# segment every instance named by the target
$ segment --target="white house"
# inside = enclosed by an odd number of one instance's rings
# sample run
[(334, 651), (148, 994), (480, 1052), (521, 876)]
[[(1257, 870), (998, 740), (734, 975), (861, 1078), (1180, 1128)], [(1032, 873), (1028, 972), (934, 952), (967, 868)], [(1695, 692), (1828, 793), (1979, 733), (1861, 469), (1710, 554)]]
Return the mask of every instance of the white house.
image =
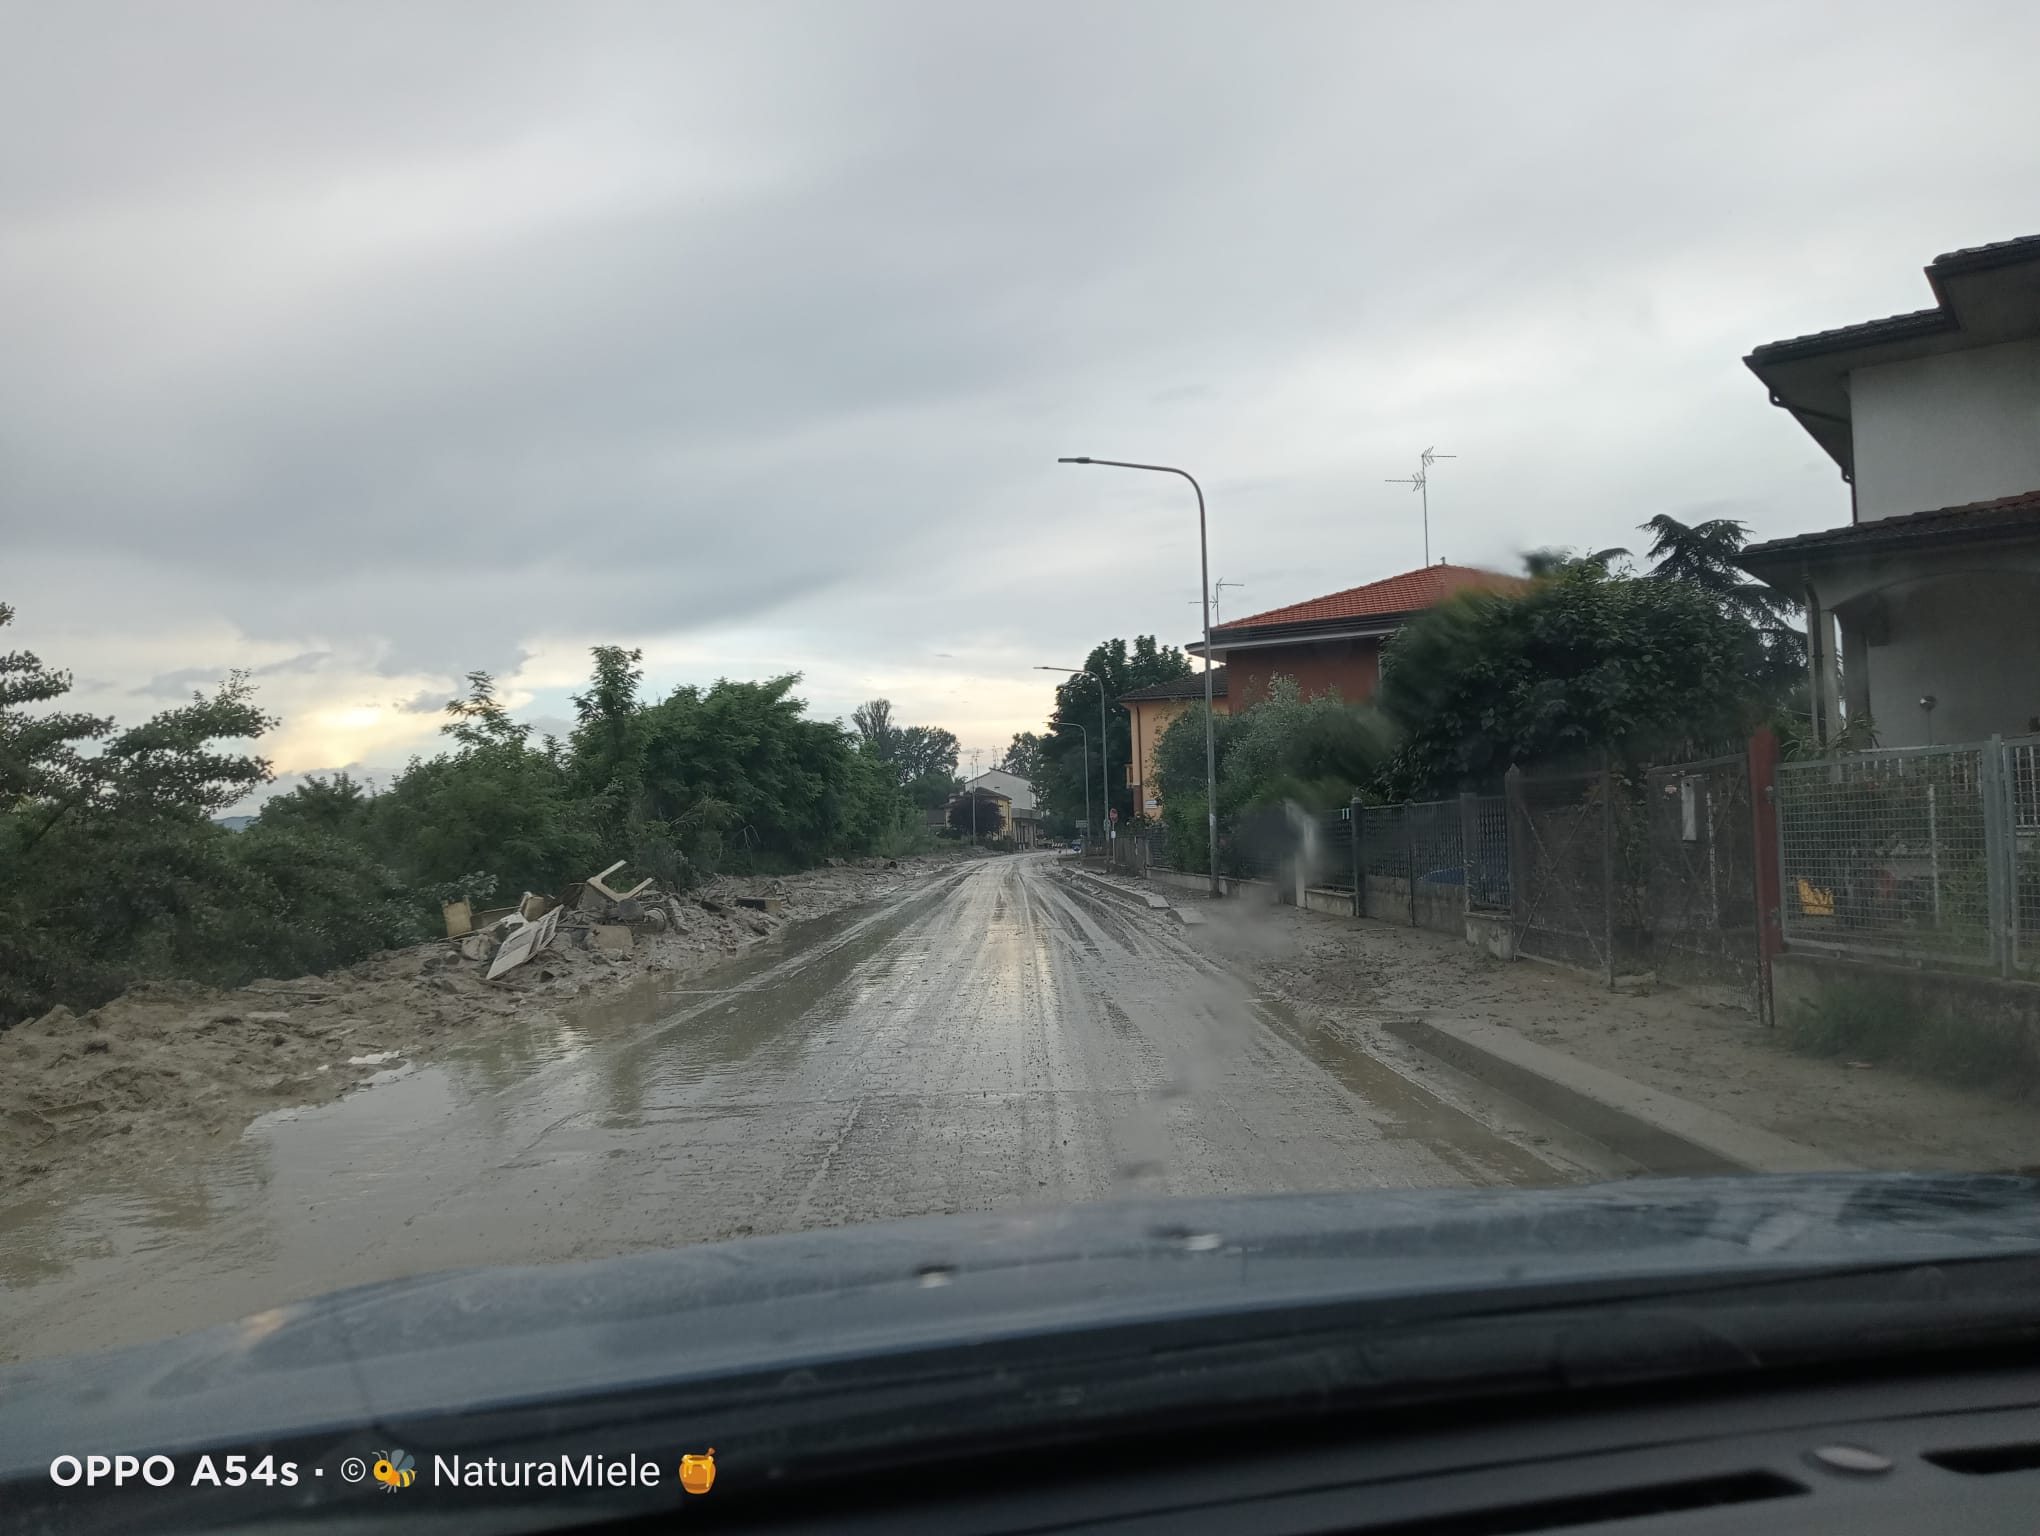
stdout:
[(1851, 717), (1869, 712), (1881, 745), (1906, 746), (2040, 732), (2040, 235), (1942, 254), (1924, 269), (1937, 302), (1932, 308), (1759, 346), (1745, 360), (1771, 395), (1837, 463), (1853, 492), (1849, 526), (1748, 546), (1740, 562), (1752, 574), (1807, 604), (1817, 726), (1825, 738), (1838, 720), (1833, 630), (1839, 627), (1841, 701)]
[(992, 769), (967, 781), (966, 789), (983, 789), (1008, 798), (1011, 825), (1007, 829), (1018, 847), (1035, 847), (1039, 841), (1040, 812), (1033, 788), (1025, 778), (1002, 769)]

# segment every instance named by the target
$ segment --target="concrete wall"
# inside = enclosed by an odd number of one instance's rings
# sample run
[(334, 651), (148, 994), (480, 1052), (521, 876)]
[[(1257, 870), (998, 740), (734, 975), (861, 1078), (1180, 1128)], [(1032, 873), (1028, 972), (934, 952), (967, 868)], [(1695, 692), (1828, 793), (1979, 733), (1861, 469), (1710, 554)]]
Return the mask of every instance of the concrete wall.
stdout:
[(1855, 467), (1854, 489), (1859, 522), (2027, 492), (2040, 487), (2040, 341), (2022, 341), (1853, 370), (1849, 383)]
[[(1998, 553), (1989, 567), (1977, 556), (1975, 569), (1955, 571), (1941, 561), (1932, 577), (1916, 574), (1925, 567), (1896, 561), (1879, 563), (1887, 584), (1863, 593), (1838, 610), (1843, 636), (1847, 691), (1852, 700), (1865, 694), (1882, 746), (1915, 746), (1935, 742), (1974, 742), (1995, 734), (2020, 735), (2035, 731), (2040, 711), (2040, 571), (2016, 569), (2017, 558)], [(1937, 702), (1930, 723), (1918, 700), (1931, 694)]]
[(1788, 1025), (1790, 1012), (1801, 1005), (1818, 1002), (1827, 989), (1875, 987), (1878, 997), (1893, 1000), (1907, 1019), (1917, 1021), (1918, 1027), (1971, 1035), (1982, 1045), (1996, 1045), (2000, 1056), (2022, 1056), (2030, 1073), (2040, 1075), (2040, 984), (1827, 956), (1796, 951), (1773, 959), (1772, 984), (1775, 1015), (1781, 1025)]
[(1469, 910), (1464, 916), (1463, 932), (1467, 945), (1483, 950), (1498, 960), (1514, 961), (1517, 957), (1513, 920), (1507, 913)]
[(1353, 892), (1334, 888), (1310, 886), (1304, 890), (1304, 906), (1306, 910), (1331, 915), (1351, 917), (1355, 916)]
[(1266, 698), (1273, 678), (1284, 675), (1294, 679), (1305, 698), (1334, 692), (1346, 703), (1362, 703), (1372, 698), (1379, 683), (1379, 640), (1370, 637), (1322, 641), (1301, 641), (1296, 644), (1232, 650), (1226, 654), (1229, 696), (1243, 709)]
[[(1419, 882), (1415, 913), (1415, 926), (1442, 932), (1463, 934), (1465, 930), (1464, 887), (1456, 885), (1437, 885)], [(1365, 877), (1365, 897), (1362, 915), (1382, 921), (1410, 925), (1409, 883), (1403, 878), (1369, 875)]]
[[(1173, 889), (1202, 895), (1208, 892), (1209, 879), (1205, 874), (1151, 868), (1146, 872), (1149, 882)], [(1258, 892), (1268, 893), (1263, 899), (1274, 899), (1270, 882), (1254, 879), (1245, 879), (1220, 876), (1220, 891), (1223, 896), (1245, 895)]]

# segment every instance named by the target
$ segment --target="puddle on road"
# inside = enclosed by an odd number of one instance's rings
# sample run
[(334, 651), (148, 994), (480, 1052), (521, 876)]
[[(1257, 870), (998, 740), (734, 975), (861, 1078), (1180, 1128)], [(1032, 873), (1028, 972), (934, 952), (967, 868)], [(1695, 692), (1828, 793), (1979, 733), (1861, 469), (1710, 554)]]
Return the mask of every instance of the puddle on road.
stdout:
[[(534, 1145), (561, 1126), (631, 1130), (696, 1108), (743, 1118), (746, 1081), (773, 1080), (817, 1040), (825, 1041), (870, 982), (860, 978), (912, 960), (886, 945), (901, 930), (948, 893), (948, 882), (877, 911), (854, 907), (788, 927), (772, 940), (690, 975), (651, 972), (615, 994), (573, 1005), (562, 1021), (484, 1022), (486, 1034), (446, 1050), (430, 1065), (412, 1065), (402, 1049), (375, 1053), (392, 1066), (340, 1100), (260, 1116), (232, 1144), (203, 1159), (164, 1164), (125, 1184), (78, 1192), (63, 1200), (0, 1205), (0, 1296), (61, 1319), (65, 1294), (101, 1295), (131, 1286), (138, 1262), (147, 1261), (153, 1312), (159, 1290), (192, 1292), (183, 1304), (203, 1321), (238, 1301), (242, 1311), (360, 1279), (360, 1255), (426, 1240), (435, 1245), (430, 1261), (393, 1264), (394, 1274), (465, 1261), (433, 1240), (402, 1237), (494, 1169), (516, 1168)], [(513, 1236), (559, 1193), (541, 1183), (495, 1214), (495, 1227)], [(106, 1341), (88, 1331), (81, 1338), (0, 1340), (0, 1356), (88, 1348)]]

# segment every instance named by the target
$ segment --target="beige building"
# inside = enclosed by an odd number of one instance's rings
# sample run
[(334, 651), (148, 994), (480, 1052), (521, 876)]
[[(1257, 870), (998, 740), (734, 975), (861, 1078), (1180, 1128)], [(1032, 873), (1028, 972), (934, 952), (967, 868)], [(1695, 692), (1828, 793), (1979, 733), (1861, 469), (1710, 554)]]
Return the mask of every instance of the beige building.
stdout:
[[(1160, 817), (1161, 801), (1154, 780), (1154, 750), (1162, 734), (1176, 718), (1203, 702), (1204, 680), (1201, 671), (1189, 677), (1133, 691), (1119, 698), (1119, 703), (1129, 712), (1132, 748), (1131, 761), (1125, 766), (1126, 782), (1133, 788), (1136, 811), (1149, 819)], [(1219, 665), (1211, 670), (1214, 714), (1228, 714), (1227, 668)]]

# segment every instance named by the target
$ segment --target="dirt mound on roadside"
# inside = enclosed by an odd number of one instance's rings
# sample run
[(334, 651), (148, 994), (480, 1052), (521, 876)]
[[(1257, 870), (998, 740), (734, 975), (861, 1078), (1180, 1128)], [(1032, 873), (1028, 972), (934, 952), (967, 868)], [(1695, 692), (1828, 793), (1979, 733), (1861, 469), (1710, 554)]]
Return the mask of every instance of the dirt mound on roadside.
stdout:
[[(455, 942), (438, 940), (379, 955), (327, 975), (257, 981), (230, 991), (177, 981), (148, 982), (81, 1016), (62, 1006), (0, 1034), (0, 1185), (16, 1196), (47, 1194), (73, 1178), (171, 1156), (229, 1137), (270, 1109), (330, 1101), (397, 1062), (419, 1059), (504, 1021), (570, 1010), (579, 1002), (620, 988), (649, 971), (694, 971), (773, 935), (789, 923), (894, 892), (956, 868), (955, 858), (937, 856), (899, 861), (872, 860), (769, 879), (720, 878), (664, 900), (665, 918), (639, 925), (628, 952), (610, 953), (586, 946), (587, 919), (570, 914), (551, 948), (493, 981), (483, 979), (488, 962), (463, 958)], [(778, 897), (776, 913), (739, 907), (738, 897)]]

